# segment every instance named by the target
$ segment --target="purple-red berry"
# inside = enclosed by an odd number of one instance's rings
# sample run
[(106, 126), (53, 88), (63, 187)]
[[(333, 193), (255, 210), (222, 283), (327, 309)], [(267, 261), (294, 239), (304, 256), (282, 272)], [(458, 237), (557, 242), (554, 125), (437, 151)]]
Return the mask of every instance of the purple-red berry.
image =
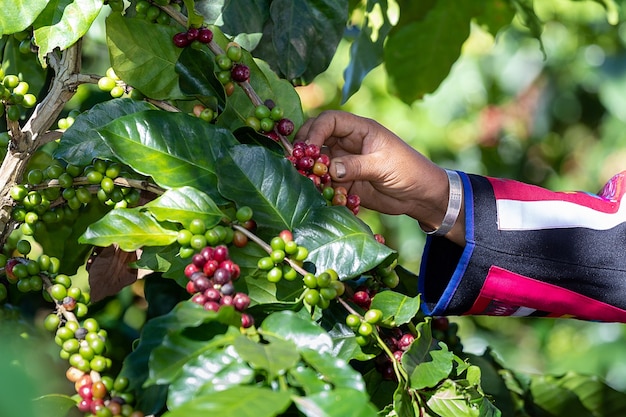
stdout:
[(284, 118), (278, 121), (276, 125), (276, 129), (279, 134), (286, 136), (290, 135), (294, 130), (294, 124), (290, 119)]
[(236, 82), (243, 82), (247, 81), (250, 77), (250, 70), (248, 66), (244, 64), (234, 64), (231, 70), (231, 78)]

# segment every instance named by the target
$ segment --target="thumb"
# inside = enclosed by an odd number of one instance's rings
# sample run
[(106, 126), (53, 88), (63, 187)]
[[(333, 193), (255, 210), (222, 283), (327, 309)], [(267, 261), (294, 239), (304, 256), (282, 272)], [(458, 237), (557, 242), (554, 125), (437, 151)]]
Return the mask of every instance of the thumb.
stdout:
[(368, 155), (346, 155), (332, 159), (329, 169), (330, 174), (333, 180), (342, 182), (349, 181), (374, 180), (378, 178), (377, 172), (375, 171), (375, 167), (378, 166)]

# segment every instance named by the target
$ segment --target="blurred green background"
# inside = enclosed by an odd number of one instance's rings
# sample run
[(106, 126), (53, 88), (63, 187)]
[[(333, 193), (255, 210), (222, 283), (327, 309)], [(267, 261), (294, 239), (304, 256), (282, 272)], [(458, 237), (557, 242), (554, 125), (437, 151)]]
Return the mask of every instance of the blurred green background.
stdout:
[[(557, 190), (579, 190), (597, 192), (610, 177), (626, 168), (626, 24), (611, 25), (607, 21), (607, 13), (599, 3), (552, 0), (533, 3), (538, 15), (546, 24), (541, 43), (529, 37), (523, 25), (516, 24), (494, 37), (475, 27), (449, 77), (435, 93), (409, 106), (389, 95), (386, 89), (384, 68), (378, 68), (367, 76), (360, 91), (341, 106), (342, 73), (349, 60), (348, 42), (342, 44), (330, 68), (310, 85), (299, 89), (305, 110), (311, 117), (326, 109), (341, 109), (377, 120), (442, 166), (490, 176), (511, 178)], [(482, 353), (489, 345), (506, 367), (522, 372), (559, 374), (569, 371), (598, 375), (615, 388), (626, 391), (626, 327), (621, 324), (593, 323), (571, 320), (477, 317), (455, 317), (466, 352)], [(365, 211), (362, 215), (375, 231), (385, 235), (388, 244), (399, 251), (401, 264), (414, 272), (418, 272), (424, 237), (415, 222), (404, 216), (384, 216)]]

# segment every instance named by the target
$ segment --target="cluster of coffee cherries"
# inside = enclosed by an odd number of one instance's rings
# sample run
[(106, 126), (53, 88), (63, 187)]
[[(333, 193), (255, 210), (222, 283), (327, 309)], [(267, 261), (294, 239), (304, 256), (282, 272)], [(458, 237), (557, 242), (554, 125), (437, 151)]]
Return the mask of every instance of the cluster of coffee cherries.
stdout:
[(282, 108), (276, 105), (274, 101), (268, 98), (264, 103), (256, 106), (252, 115), (248, 116), (245, 121), (247, 125), (256, 131), (262, 133), (276, 141), (280, 140), (278, 135), (289, 136), (294, 130), (294, 123), (289, 119), (284, 117), (284, 112)]
[(345, 320), (347, 326), (354, 330), (356, 333), (356, 341), (361, 346), (367, 346), (371, 341), (371, 337), (377, 324), (383, 319), (383, 312), (378, 309), (371, 308), (366, 311), (362, 317), (354, 313), (349, 313)]
[[(99, 201), (105, 205), (119, 207), (134, 207), (139, 201), (140, 193), (136, 188), (118, 186), (114, 180), (124, 173), (125, 167), (118, 163), (95, 158), (91, 164), (84, 167), (70, 164), (65, 164), (59, 160), (54, 160), (44, 169), (34, 168), (27, 172), (25, 184), (14, 185), (9, 194), (17, 204), (12, 213), (14, 220), (21, 223), (21, 231), (26, 235), (33, 235), (38, 229), (45, 228), (47, 224), (57, 223), (62, 221), (75, 219), (80, 208), (92, 201), (94, 192)], [(52, 205), (60, 197), (65, 204)], [(97, 187), (96, 191), (90, 187)]]
[[(180, 246), (179, 252), (179, 256), (184, 259), (189, 258), (207, 246), (227, 245), (232, 244), (237, 247), (242, 247), (246, 245), (248, 241), (248, 237), (242, 232), (238, 230), (234, 230), (231, 226), (221, 224), (208, 228), (203, 219), (197, 218), (191, 220), (187, 227), (182, 228), (178, 231), (177, 238), (177, 242)], [(256, 228), (256, 224), (252, 218), (252, 209), (246, 206), (238, 208), (236, 215), (237, 223), (246, 229), (253, 230)]]
[(124, 84), (114, 71), (113, 68), (109, 67), (106, 72), (104, 76), (99, 79), (97, 84), (99, 89), (102, 91), (107, 92), (114, 98), (118, 98), (123, 96), (126, 92)]
[(181, 7), (179, 3), (171, 3), (170, 0), (153, 0), (153, 4), (146, 0), (140, 0), (135, 4), (136, 17), (148, 20), (146, 21), (165, 25), (169, 24), (171, 20), (169, 15), (161, 10), (160, 6), (165, 6), (170, 5), (177, 10), (180, 11)]
[(207, 122), (211, 122), (216, 119), (218, 114), (217, 111), (210, 107), (208, 107), (202, 104), (197, 104), (193, 106), (192, 114), (196, 117)]
[(5, 74), (1, 67), (0, 69), (0, 79), (2, 79), (0, 86), (0, 117), (6, 112), (7, 118), (12, 121), (18, 121), (22, 116), (25, 109), (29, 109), (35, 106), (37, 102), (36, 96), (29, 92), (30, 85), (25, 81), (21, 81), (17, 74)]
[(143, 417), (146, 415), (142, 411), (134, 409), (132, 405), (133, 397), (131, 393), (127, 391), (129, 384), (128, 378), (120, 376), (114, 379), (108, 376), (98, 377), (94, 379), (91, 374), (83, 372), (75, 367), (70, 367), (66, 373), (66, 376), (69, 381), (74, 383), (77, 394), (73, 397), (77, 402), (77, 408), (82, 412), (88, 413), (96, 417), (116, 417), (120, 416), (135, 417)]
[[(94, 318), (89, 318), (80, 323), (70, 320), (58, 327), (55, 338), (62, 348), (61, 354), (63, 358), (69, 355), (69, 367), (66, 372), (66, 378), (73, 383), (76, 393), (72, 398), (76, 401), (78, 410), (94, 416), (111, 417), (123, 416), (136, 417), (143, 417), (144, 413), (133, 408), (134, 395), (128, 391), (129, 383), (127, 377), (119, 376), (115, 379), (101, 373), (111, 367), (111, 360), (103, 355), (107, 348), (107, 332), (99, 327), (98, 323)], [(45, 326), (51, 326), (51, 320), (47, 320)]]
[(58, 128), (64, 131), (71, 127), (74, 123), (76, 118), (80, 114), (80, 110), (76, 109), (73, 109), (68, 113), (66, 117), (61, 117), (57, 122)]
[(185, 275), (189, 280), (186, 286), (187, 292), (192, 295), (191, 301), (203, 306), (205, 310), (217, 312), (224, 306), (233, 306), (235, 310), (241, 312), (241, 327), (250, 328), (254, 323), (253, 317), (245, 312), (250, 304), (250, 299), (248, 295), (240, 292), (236, 292), (234, 282), (240, 277), (240, 266), (230, 259), (228, 247), (224, 245), (213, 246), (206, 246), (200, 252), (193, 255), (190, 262), (185, 269)]
[(321, 192), (330, 205), (341, 206), (345, 206), (352, 211), (355, 215), (358, 214), (360, 207), (360, 199), (358, 195), (348, 194), (346, 188), (342, 186), (333, 187), (328, 169), (330, 162), (329, 156), (321, 152), (319, 146), (302, 142), (294, 142), (292, 153), (287, 157), (300, 174), (309, 178)]
[[(403, 355), (409, 348), (415, 339), (415, 336), (411, 333), (400, 328), (396, 327), (391, 329), (384, 329), (382, 332), (381, 337), (387, 347), (392, 353), (395, 361), (401, 361)], [(394, 370), (392, 359), (384, 352), (380, 352), (375, 359), (375, 366), (378, 372), (382, 375), (383, 379), (395, 381), (397, 377)]]
[(293, 239), (292, 231), (284, 230), (270, 240), (271, 252), (265, 257), (260, 258), (257, 263), (258, 269), (266, 272), (266, 276), (267, 280), (273, 283), (277, 283), (283, 279), (290, 281), (295, 280), (298, 276), (297, 271), (286, 262), (286, 257), (300, 265), (308, 257), (308, 251), (306, 247), (298, 245)]
[(312, 273), (308, 273), (303, 276), (303, 282), (306, 288), (303, 294), (303, 301), (310, 306), (316, 306), (325, 309), (329, 307), (331, 301), (343, 295), (345, 291), (345, 286), (343, 282), (339, 280), (337, 272), (332, 269), (328, 269), (316, 276)]
[(209, 44), (213, 39), (213, 31), (206, 27), (197, 28), (195, 27), (190, 27), (187, 31), (183, 32), (176, 33), (173, 37), (173, 41), (174, 45), (180, 48), (184, 48), (191, 45), (195, 42), (203, 44)]

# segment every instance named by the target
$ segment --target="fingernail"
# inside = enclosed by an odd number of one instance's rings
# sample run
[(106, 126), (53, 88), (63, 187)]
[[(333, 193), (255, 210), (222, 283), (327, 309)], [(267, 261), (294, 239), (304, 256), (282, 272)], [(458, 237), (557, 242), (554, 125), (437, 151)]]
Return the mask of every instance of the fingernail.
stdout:
[(346, 169), (344, 164), (340, 162), (335, 162), (335, 166), (336, 176), (338, 178), (343, 178), (346, 174)]

